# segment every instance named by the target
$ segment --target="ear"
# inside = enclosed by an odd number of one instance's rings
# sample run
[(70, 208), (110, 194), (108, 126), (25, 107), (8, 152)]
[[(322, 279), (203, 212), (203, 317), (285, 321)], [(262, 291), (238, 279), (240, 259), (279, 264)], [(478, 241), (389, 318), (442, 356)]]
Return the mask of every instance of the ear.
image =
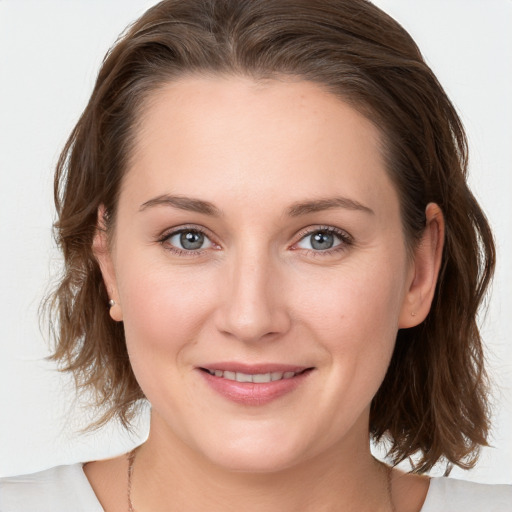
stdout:
[(109, 296), (109, 299), (114, 302), (110, 307), (109, 312), (112, 319), (119, 322), (123, 320), (122, 310), (119, 298), (116, 276), (111, 251), (109, 245), (105, 217), (106, 210), (103, 204), (98, 209), (97, 224), (92, 246), (93, 253), (97, 260), (102, 274), (103, 280)]
[(443, 214), (439, 206), (434, 203), (429, 203), (426, 208), (426, 225), (422, 237), (414, 251), (407, 293), (404, 300), (400, 314), (398, 328), (404, 328), (413, 327), (421, 323), (427, 316), (433, 300), (442, 259), (445, 227)]

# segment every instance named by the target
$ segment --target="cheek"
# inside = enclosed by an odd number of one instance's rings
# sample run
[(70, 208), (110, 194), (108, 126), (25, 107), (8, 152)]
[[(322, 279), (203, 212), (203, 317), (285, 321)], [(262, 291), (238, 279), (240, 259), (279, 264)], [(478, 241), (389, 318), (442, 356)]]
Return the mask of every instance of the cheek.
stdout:
[[(363, 258), (339, 268), (333, 268), (327, 274), (324, 268), (317, 272), (311, 272), (306, 280), (297, 278), (291, 296), (299, 297), (297, 304), (301, 311), (297, 316), (308, 321), (314, 330), (327, 338), (337, 341), (336, 346), (361, 342), (365, 340), (369, 342), (394, 338), (396, 334), (399, 316), (404, 296), (405, 274), (401, 265), (397, 264), (389, 265), (383, 260), (369, 258), (366, 262)], [(375, 332), (381, 333), (375, 337)]]
[[(336, 269), (331, 278), (322, 280), (319, 274), (309, 281), (309, 292), (302, 295), (301, 313), (296, 316), (302, 318), (307, 332), (311, 333), (322, 347), (330, 363), (329, 388), (343, 396), (349, 411), (358, 411), (372, 399), (384, 377), (393, 351), (398, 329), (398, 319), (404, 295), (405, 276), (402, 267), (396, 264), (389, 266), (377, 259), (367, 265), (360, 259), (357, 266), (347, 265), (342, 269)], [(296, 289), (296, 295), (302, 292)]]
[[(211, 294), (199, 283), (204, 280), (204, 276), (183, 268), (170, 270), (167, 266), (146, 266), (130, 265), (125, 268), (120, 276), (119, 292), (123, 311), (123, 319), (127, 348), (133, 370), (139, 385), (155, 410), (160, 411), (172, 410), (172, 416), (177, 418), (185, 416), (194, 403), (195, 383), (190, 384), (188, 374), (190, 358), (188, 355), (198, 341), (205, 322), (212, 316), (212, 305)], [(140, 272), (140, 268), (151, 268), (151, 271)], [(183, 387), (183, 382), (189, 382), (187, 386)]]
[[(171, 270), (165, 266), (151, 265), (141, 267), (135, 264), (123, 269), (119, 281), (119, 293), (122, 306), (124, 326), (128, 348), (135, 351), (139, 347), (151, 350), (157, 359), (162, 352), (174, 352), (177, 358), (182, 347), (195, 340), (205, 318), (211, 315), (211, 302), (205, 289), (205, 277), (200, 273), (183, 269)], [(141, 272), (140, 268), (151, 268), (151, 270)], [(149, 351), (145, 351), (144, 357), (149, 357)]]

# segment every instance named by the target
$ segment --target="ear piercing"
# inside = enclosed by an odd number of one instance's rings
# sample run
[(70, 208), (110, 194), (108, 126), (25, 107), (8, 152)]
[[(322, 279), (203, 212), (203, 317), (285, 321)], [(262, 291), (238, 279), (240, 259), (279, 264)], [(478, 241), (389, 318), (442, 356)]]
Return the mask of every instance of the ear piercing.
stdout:
[[(414, 312), (411, 312), (411, 316), (414, 316), (412, 317), (416, 316), (416, 312), (412, 311)], [(114, 303), (115, 305), (115, 302)]]
[(109, 310), (109, 314), (112, 320), (116, 322), (121, 322), (123, 319), (122, 311), (121, 309), (121, 305), (116, 303), (115, 299), (110, 299), (108, 302)]

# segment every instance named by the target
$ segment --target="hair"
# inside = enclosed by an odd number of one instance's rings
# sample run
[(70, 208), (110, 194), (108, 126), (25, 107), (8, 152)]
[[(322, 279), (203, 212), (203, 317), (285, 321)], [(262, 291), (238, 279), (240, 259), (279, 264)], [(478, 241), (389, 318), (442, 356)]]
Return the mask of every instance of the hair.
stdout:
[(413, 471), (426, 472), (440, 459), (467, 468), (475, 464), (480, 446), (485, 445), (489, 429), (488, 386), (476, 314), (493, 273), (495, 253), (491, 231), (485, 217), (467, 185), (467, 140), (458, 114), (409, 34), (393, 19), (366, 0), (166, 0), (152, 7), (128, 29), (105, 57), (91, 97), (62, 152), (56, 169), (54, 194), (58, 217), (54, 233), (64, 256), (64, 273), (47, 303), (55, 346), (53, 357), (65, 371), (73, 372), (79, 390), (91, 391), (100, 416), (93, 426), (98, 427), (117, 417), (128, 429), (144, 396), (132, 372), (125, 343), (123, 325), (109, 319), (107, 292), (92, 248), (100, 205), (104, 205), (107, 233), (113, 231), (120, 186), (134, 146), (138, 123), (148, 97), (167, 83), (189, 74), (242, 75), (256, 80), (287, 77), (318, 83), (370, 119), (380, 129), (387, 170), (398, 192), (407, 247), (415, 247), (425, 228), (425, 206), (432, 201), (441, 207), (446, 225), (443, 258), (432, 307), (425, 321), (413, 328), (400, 330), (388, 372), (371, 405), (370, 434), (375, 441), (388, 440), (390, 460), (397, 463), (414, 455), (417, 459)]

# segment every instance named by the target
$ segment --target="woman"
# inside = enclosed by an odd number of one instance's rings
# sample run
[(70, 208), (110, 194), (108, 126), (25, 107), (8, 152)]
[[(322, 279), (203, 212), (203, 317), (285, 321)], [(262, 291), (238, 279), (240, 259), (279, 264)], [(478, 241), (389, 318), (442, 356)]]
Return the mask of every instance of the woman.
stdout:
[[(394, 21), (366, 1), (302, 1), (178, 0), (162, 2), (143, 15), (107, 55), (88, 105), (64, 149), (56, 173), (57, 232), (66, 262), (65, 275), (51, 302), (58, 327), (55, 358), (73, 373), (82, 389), (95, 391), (100, 412), (97, 426), (117, 417), (128, 427), (142, 399), (152, 404), (149, 440), (128, 455), (2, 481), (0, 485), (0, 510), (208, 510), (401, 511), (510, 508), (512, 489), (507, 486), (483, 486), (423, 476), (439, 460), (470, 468), (487, 436), (486, 384), (481, 344), (475, 317), (494, 267), (494, 246), (486, 219), (466, 185), (466, 139), (456, 112), (408, 34)], [(369, 440), (389, 440), (393, 463), (416, 455), (415, 473), (404, 474), (372, 458)]]

